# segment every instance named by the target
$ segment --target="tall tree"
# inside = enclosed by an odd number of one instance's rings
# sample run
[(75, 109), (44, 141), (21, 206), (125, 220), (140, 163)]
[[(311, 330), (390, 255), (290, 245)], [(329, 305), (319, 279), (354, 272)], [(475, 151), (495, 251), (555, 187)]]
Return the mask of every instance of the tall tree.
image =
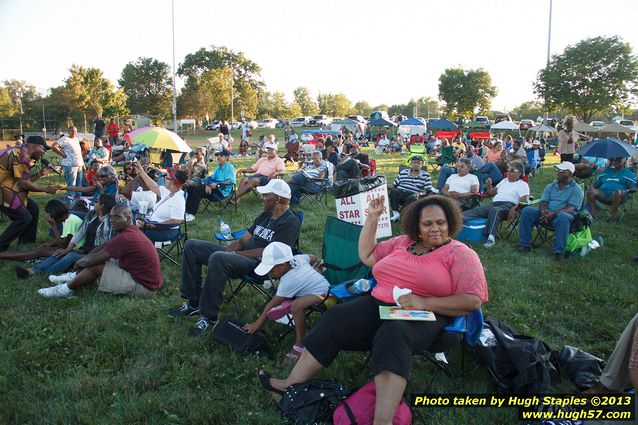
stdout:
[(372, 108), (370, 104), (366, 101), (359, 101), (354, 104), (353, 109), (353, 113), (359, 115), (361, 115), (365, 117), (369, 116), (373, 109)]
[(118, 113), (123, 115), (127, 113), (125, 106), (115, 98), (116, 96), (121, 98), (122, 94), (116, 94), (115, 86), (107, 79), (103, 76), (103, 72), (99, 69), (95, 68), (86, 68), (76, 65), (72, 65), (69, 78), (65, 79), (65, 87), (68, 98), (72, 107), (90, 116), (97, 115), (102, 115), (105, 107), (108, 107), (110, 113)]
[(448, 117), (455, 119), (464, 117), (471, 119), (475, 112), (483, 112), (490, 110), (491, 100), (497, 93), (496, 87), (492, 86), (492, 81), (490, 75), (482, 69), (470, 70), (466, 71), (460, 68), (451, 68), (445, 70), (439, 78), (439, 98), (445, 102), (444, 111)]
[(178, 68), (178, 74), (186, 78), (186, 84), (191, 80), (198, 80), (205, 72), (216, 69), (231, 68), (233, 76), (234, 100), (235, 111), (243, 112), (248, 117), (256, 116), (257, 109), (257, 96), (263, 91), (265, 86), (260, 78), (261, 68), (254, 62), (246, 57), (243, 52), (239, 52), (220, 46), (211, 46), (210, 50), (203, 48), (194, 53), (188, 54)]
[(550, 110), (559, 107), (587, 122), (597, 112), (624, 107), (638, 95), (638, 59), (633, 55), (631, 46), (615, 36), (590, 38), (565, 48), (562, 54), (553, 56), (547, 68), (539, 71), (534, 87), (535, 92), (539, 98), (543, 99)]
[(191, 116), (202, 120), (207, 116), (210, 118), (225, 118), (230, 115), (231, 91), (231, 85), (232, 71), (229, 67), (228, 68), (214, 69), (205, 72), (199, 77), (188, 79), (178, 101), (178, 108), (180, 112), (180, 116)]
[(123, 89), (126, 96), (126, 104), (131, 113), (147, 115), (159, 121), (170, 117), (172, 106), (172, 79), (169, 65), (152, 58), (139, 57), (137, 61), (128, 63), (123, 69), (118, 83)]
[(304, 87), (298, 87), (293, 92), (294, 96), (294, 100), (299, 106), (301, 111), (301, 115), (314, 115), (319, 113), (319, 108), (316, 103), (312, 97), (308, 88)]
[(33, 119), (33, 113), (34, 103), (40, 100), (40, 96), (37, 91), (34, 85), (30, 84), (22, 80), (6, 80), (3, 84), (7, 91), (12, 106), (10, 109), (11, 114), (6, 117), (11, 118), (10, 125), (19, 125), (20, 120), (25, 127), (33, 127), (36, 123)]
[(336, 94), (322, 94), (320, 93), (317, 98), (318, 106), (322, 113), (334, 117), (343, 117), (351, 113), (353, 109), (351, 101), (343, 94), (340, 93)]

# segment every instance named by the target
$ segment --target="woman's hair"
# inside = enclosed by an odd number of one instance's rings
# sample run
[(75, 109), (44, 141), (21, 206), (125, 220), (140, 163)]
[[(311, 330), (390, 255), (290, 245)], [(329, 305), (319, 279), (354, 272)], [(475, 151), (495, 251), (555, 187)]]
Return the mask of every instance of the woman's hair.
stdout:
[(98, 169), (97, 174), (99, 176), (106, 176), (110, 178), (111, 180), (115, 180), (117, 179), (117, 175), (114, 168), (110, 165), (106, 165)]
[(570, 115), (567, 115), (564, 120), (563, 125), (564, 129), (568, 131), (572, 131), (574, 124), (574, 116)]
[(103, 214), (108, 215), (113, 207), (117, 204), (114, 197), (110, 195), (104, 194), (103, 194), (99, 196), (98, 201), (102, 206), (103, 210)]
[(401, 227), (403, 234), (407, 235), (412, 240), (416, 241), (420, 239), (419, 224), (422, 212), (424, 208), (434, 205), (440, 207), (444, 212), (448, 226), (448, 233), (450, 237), (454, 237), (461, 229), (463, 222), (461, 210), (457, 203), (454, 199), (447, 197), (438, 195), (434, 195), (415, 201), (407, 206), (401, 217)]
[(523, 163), (519, 162), (513, 162), (509, 164), (509, 167), (515, 168), (518, 171), (521, 178), (524, 176), (524, 167)]
[(188, 171), (179, 169), (179, 170), (175, 171), (174, 175), (175, 179), (175, 183), (178, 185), (182, 185), (188, 181), (189, 177), (189, 173)]
[(471, 171), (472, 167), (473, 169), (471, 161), (468, 158), (464, 157), (458, 159), (457, 164), (460, 163), (462, 163), (466, 165)]
[(49, 214), (56, 222), (60, 222), (64, 217), (68, 215), (69, 211), (67, 205), (61, 201), (56, 199), (54, 199), (47, 202), (45, 206), (45, 212)]

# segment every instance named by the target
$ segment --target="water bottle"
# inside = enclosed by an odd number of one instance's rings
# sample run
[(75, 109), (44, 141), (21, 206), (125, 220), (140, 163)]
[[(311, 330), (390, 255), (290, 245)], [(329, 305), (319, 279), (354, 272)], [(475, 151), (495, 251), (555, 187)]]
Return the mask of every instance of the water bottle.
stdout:
[(364, 293), (369, 291), (370, 289), (370, 284), (368, 279), (362, 278), (357, 281), (352, 285), (352, 289), (354, 293)]
[(229, 226), (222, 220), (220, 222), (220, 232), (223, 238), (227, 240), (232, 239), (231, 231)]

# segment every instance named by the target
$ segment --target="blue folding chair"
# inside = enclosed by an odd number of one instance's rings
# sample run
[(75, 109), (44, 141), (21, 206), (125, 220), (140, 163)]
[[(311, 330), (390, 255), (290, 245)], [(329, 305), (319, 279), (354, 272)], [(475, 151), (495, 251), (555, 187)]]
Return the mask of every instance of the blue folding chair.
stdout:
[(428, 393), (442, 371), (451, 378), (452, 374), (448, 363), (438, 360), (435, 356), (436, 353), (443, 353), (448, 360), (455, 348), (462, 340), (466, 343), (462, 346), (461, 359), (461, 370), (464, 369), (465, 346), (473, 347), (478, 342), (483, 328), (483, 314), (481, 309), (478, 309), (465, 316), (456, 317), (452, 322), (445, 327), (444, 334), (427, 349), (422, 351), (420, 354), (437, 367), (430, 383), (424, 393)]

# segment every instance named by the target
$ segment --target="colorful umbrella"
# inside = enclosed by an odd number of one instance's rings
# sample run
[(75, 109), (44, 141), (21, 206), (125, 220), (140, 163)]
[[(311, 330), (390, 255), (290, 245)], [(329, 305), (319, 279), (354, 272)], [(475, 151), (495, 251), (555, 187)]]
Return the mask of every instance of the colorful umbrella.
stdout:
[(133, 131), (129, 135), (130, 139), (135, 143), (143, 144), (156, 149), (166, 149), (178, 152), (191, 152), (192, 150), (182, 138), (173, 132), (160, 127), (144, 127)]

